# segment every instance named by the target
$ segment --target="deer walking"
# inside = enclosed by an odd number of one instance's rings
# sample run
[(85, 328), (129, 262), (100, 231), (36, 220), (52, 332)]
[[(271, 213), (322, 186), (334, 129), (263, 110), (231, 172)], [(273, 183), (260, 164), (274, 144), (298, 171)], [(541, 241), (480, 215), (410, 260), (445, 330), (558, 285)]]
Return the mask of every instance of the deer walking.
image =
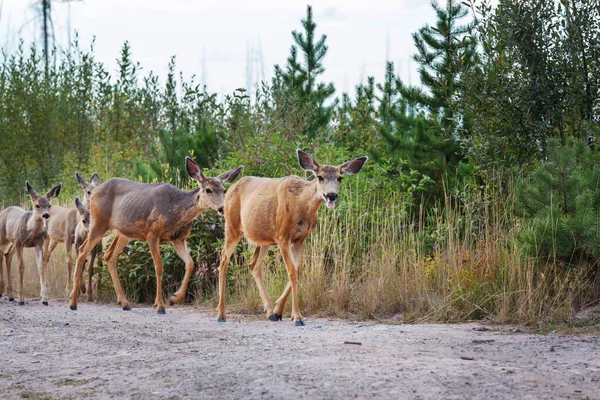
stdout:
[(76, 266), (75, 281), (70, 300), (70, 308), (76, 311), (81, 274), (86, 257), (109, 229), (115, 232), (115, 237), (106, 253), (105, 258), (117, 296), (118, 304), (125, 310), (130, 310), (130, 305), (125, 297), (120, 284), (116, 268), (117, 257), (131, 239), (144, 240), (148, 242), (156, 272), (157, 288), (155, 306), (159, 314), (165, 314), (165, 308), (162, 293), (162, 279), (163, 267), (160, 255), (159, 244), (168, 242), (173, 245), (178, 255), (186, 264), (186, 270), (181, 286), (170, 299), (170, 304), (177, 304), (184, 298), (194, 265), (187, 246), (186, 240), (190, 233), (192, 221), (204, 210), (209, 207), (223, 213), (225, 187), (223, 185), (233, 182), (242, 170), (241, 166), (223, 173), (215, 178), (206, 178), (196, 163), (190, 158), (186, 156), (186, 168), (189, 176), (198, 182), (201, 187), (191, 192), (186, 192), (166, 183), (152, 184), (141, 183), (113, 177), (102, 184), (92, 193), (90, 205), (91, 223), (88, 236), (81, 247)]
[[(75, 258), (73, 255), (73, 245), (75, 241), (75, 230), (79, 220), (77, 208), (66, 208), (56, 205), (50, 209), (50, 216), (47, 229), (48, 235), (44, 243), (44, 263), (48, 263), (52, 253), (59, 243), (64, 243), (67, 256), (67, 279), (65, 289), (66, 296), (70, 293), (70, 283), (73, 282), (73, 267)], [(97, 173), (92, 174), (89, 183), (76, 172), (76, 177), (83, 190), (84, 205), (89, 205), (89, 201), (91, 194), (100, 183)], [(84, 294), (87, 291), (83, 283), (80, 289)], [(88, 291), (88, 299), (91, 299), (91, 295)]]
[[(313, 172), (316, 178), (311, 182), (296, 176), (291, 176), (277, 179), (273, 178), (244, 177), (230, 187), (225, 203), (225, 243), (222, 251), (219, 272), (219, 289), (218, 322), (226, 322), (225, 299), (226, 274), (230, 258), (242, 236), (257, 246), (249, 265), (250, 271), (257, 285), (268, 319), (272, 321), (281, 320), (285, 304), (290, 293), (292, 297), (292, 318), (296, 326), (305, 325), (298, 304), (297, 283), (306, 239), (317, 223), (317, 210), (325, 202), (328, 208), (334, 208), (343, 174), (355, 174), (359, 172), (368, 158), (359, 157), (338, 166), (320, 165), (309, 155), (301, 150), (297, 150), (298, 161), (302, 169)], [(288, 273), (289, 280), (285, 290), (273, 306), (263, 282), (261, 264), (271, 245), (278, 245)]]
[[(12, 291), (11, 272), (11, 265), (12, 257), (16, 253), (19, 266), (19, 304), (24, 305), (23, 279), (24, 275), (23, 247), (35, 247), (36, 253), (36, 260), (40, 282), (42, 303), (48, 306), (46, 267), (44, 255), (44, 241), (47, 235), (47, 222), (50, 217), (51, 201), (59, 195), (62, 184), (55, 186), (44, 196), (39, 196), (27, 180), (26, 186), (33, 205), (33, 211), (26, 211), (20, 207), (14, 206), (8, 207), (0, 213), (0, 282), (0, 286), (4, 286), (2, 276), (2, 254), (5, 254), (5, 259), (8, 280), (7, 293), (10, 301), (14, 300)], [(6, 255), (4, 252), (7, 246), (11, 246)]]

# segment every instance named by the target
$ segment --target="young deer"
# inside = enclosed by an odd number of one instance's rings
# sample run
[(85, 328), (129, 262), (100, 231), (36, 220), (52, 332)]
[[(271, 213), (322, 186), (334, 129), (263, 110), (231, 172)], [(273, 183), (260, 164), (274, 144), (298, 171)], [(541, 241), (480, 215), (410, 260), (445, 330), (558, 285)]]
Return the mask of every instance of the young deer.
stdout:
[(186, 192), (166, 183), (152, 184), (141, 183), (118, 178), (109, 179), (98, 187), (92, 195), (90, 204), (91, 222), (88, 237), (80, 248), (80, 253), (77, 259), (74, 288), (71, 294), (70, 308), (76, 311), (81, 274), (86, 257), (108, 230), (114, 231), (116, 235), (105, 256), (106, 261), (117, 296), (118, 304), (125, 310), (130, 310), (130, 305), (123, 293), (116, 270), (116, 259), (130, 239), (144, 240), (148, 242), (156, 273), (157, 289), (155, 306), (159, 314), (165, 314), (165, 308), (162, 293), (162, 276), (163, 268), (160, 256), (159, 244), (168, 242), (172, 243), (178, 255), (186, 263), (186, 271), (180, 288), (170, 299), (170, 304), (179, 303), (185, 295), (194, 264), (187, 247), (186, 239), (190, 234), (192, 222), (200, 212), (210, 207), (222, 213), (223, 209), (225, 189), (223, 185), (234, 181), (242, 169), (241, 165), (214, 178), (206, 178), (196, 163), (190, 158), (186, 156), (186, 168), (189, 176), (201, 184), (199, 188), (191, 192)]
[[(7, 293), (9, 300), (13, 301), (12, 286), (10, 273), (12, 257), (16, 252), (19, 266), (19, 304), (24, 305), (23, 279), (24, 273), (23, 247), (35, 247), (36, 253), (36, 260), (40, 282), (42, 303), (48, 306), (47, 291), (46, 262), (45, 264), (43, 254), (44, 241), (47, 235), (47, 222), (50, 217), (51, 201), (59, 195), (62, 184), (57, 185), (44, 196), (39, 196), (27, 180), (26, 186), (33, 205), (33, 211), (28, 211), (16, 206), (9, 207), (0, 213), (0, 256), (8, 246), (12, 246), (5, 255), (8, 282)], [(1, 274), (2, 268), (2, 257), (0, 257), (0, 281), (3, 281)], [(2, 282), (0, 286), (4, 286)]]
[[(79, 198), (76, 198), (76, 206), (79, 216), (79, 220), (75, 230), (75, 251), (77, 256), (79, 256), (81, 246), (88, 237), (90, 221), (91, 221), (91, 215), (88, 208), (80, 202)], [(88, 278), (87, 295), (88, 301), (93, 300), (93, 288), (92, 281), (94, 265), (94, 261), (98, 256), (98, 266), (102, 268), (101, 256), (100, 258), (99, 255), (102, 249), (102, 240), (94, 248), (90, 254), (90, 262), (88, 272)], [(98, 288), (101, 278), (101, 273), (98, 278)], [(83, 267), (80, 274), (83, 274)], [(82, 277), (80, 277), (80, 281), (82, 281)]]
[[(53, 251), (59, 243), (64, 243), (67, 255), (67, 269), (68, 273), (65, 290), (67, 296), (70, 292), (70, 284), (73, 280), (73, 266), (74, 262), (73, 251), (73, 246), (75, 239), (75, 230), (79, 220), (77, 208), (66, 208), (59, 206), (54, 206), (50, 211), (50, 217), (47, 229), (48, 235), (44, 243), (44, 262), (47, 264)], [(92, 175), (89, 183), (76, 172), (76, 177), (83, 190), (84, 202), (87, 205), (92, 192), (100, 184), (100, 180), (96, 172)], [(85, 285), (82, 285), (80, 290), (85, 293)]]
[[(244, 177), (230, 188), (225, 203), (225, 243), (219, 269), (219, 289), (218, 322), (226, 322), (225, 299), (226, 273), (230, 258), (242, 236), (257, 245), (249, 267), (258, 288), (268, 319), (272, 321), (281, 320), (284, 307), (291, 290), (292, 298), (292, 317), (296, 326), (304, 325), (298, 304), (297, 289), (298, 276), (301, 266), (301, 260), (306, 239), (317, 223), (317, 212), (322, 203), (326, 202), (328, 208), (334, 208), (343, 174), (358, 174), (368, 157), (359, 157), (338, 166), (319, 165), (309, 154), (297, 149), (299, 164), (305, 170), (313, 172), (317, 179), (310, 181), (294, 176), (276, 179), (270, 178)], [(276, 302), (274, 307), (264, 286), (261, 269), (261, 264), (271, 245), (278, 245), (287, 269), (289, 281), (283, 293)]]

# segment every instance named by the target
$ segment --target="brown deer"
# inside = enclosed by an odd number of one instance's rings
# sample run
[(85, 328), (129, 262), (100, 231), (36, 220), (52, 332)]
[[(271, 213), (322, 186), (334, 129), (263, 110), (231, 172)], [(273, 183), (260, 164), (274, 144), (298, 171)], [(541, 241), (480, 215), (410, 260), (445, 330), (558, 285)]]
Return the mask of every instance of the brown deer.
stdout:
[[(39, 196), (27, 180), (26, 186), (33, 205), (33, 211), (26, 211), (20, 207), (13, 206), (7, 208), (0, 213), (0, 255), (4, 253), (8, 245), (12, 247), (5, 256), (8, 283), (7, 292), (8, 300), (13, 300), (11, 277), (10, 275), (12, 256), (16, 253), (19, 266), (19, 304), (24, 305), (23, 279), (24, 275), (23, 247), (35, 247), (36, 255), (36, 260), (40, 282), (41, 300), (44, 305), (48, 305), (46, 267), (43, 251), (45, 239), (47, 235), (47, 222), (50, 217), (51, 201), (59, 195), (62, 184), (55, 186), (44, 196)], [(0, 271), (2, 270), (2, 260), (0, 256)]]
[[(70, 284), (73, 280), (73, 267), (74, 263), (73, 250), (73, 246), (75, 239), (75, 230), (78, 223), (78, 212), (76, 208), (66, 208), (55, 205), (50, 211), (50, 217), (47, 228), (48, 235), (44, 243), (44, 255), (46, 264), (49, 262), (51, 255), (59, 243), (64, 243), (67, 256), (67, 278), (65, 290), (67, 296), (70, 292)], [(96, 172), (92, 175), (89, 183), (76, 172), (76, 177), (83, 190), (84, 200), (84, 204), (88, 205), (91, 194), (100, 183), (100, 180)], [(86, 289), (83, 284), (80, 289), (84, 294)]]
[[(313, 172), (316, 177), (314, 181), (308, 181), (296, 176), (292, 176), (276, 179), (272, 178), (244, 177), (230, 188), (225, 203), (225, 242), (219, 269), (219, 289), (218, 322), (226, 322), (225, 297), (226, 274), (230, 258), (242, 236), (257, 246), (248, 267), (257, 285), (268, 319), (272, 321), (281, 320), (285, 304), (291, 290), (292, 298), (292, 317), (296, 326), (305, 325), (299, 309), (297, 290), (298, 275), (301, 268), (301, 260), (306, 239), (317, 223), (317, 212), (322, 203), (326, 203), (328, 208), (334, 208), (343, 174), (355, 174), (359, 172), (368, 158), (360, 157), (337, 166), (319, 165), (309, 154), (297, 149), (297, 154), (300, 166), (305, 170)], [(289, 281), (283, 293), (276, 302), (274, 307), (264, 286), (261, 269), (261, 263), (272, 245), (279, 246), (288, 273)]]
[(115, 232), (115, 237), (106, 253), (105, 258), (117, 297), (118, 304), (125, 310), (130, 310), (130, 305), (123, 293), (116, 270), (116, 259), (130, 239), (144, 240), (148, 242), (155, 268), (157, 288), (155, 306), (159, 314), (165, 314), (165, 308), (162, 293), (162, 279), (163, 267), (160, 255), (159, 244), (168, 242), (173, 245), (178, 255), (186, 264), (186, 270), (181, 286), (170, 299), (170, 304), (177, 304), (184, 298), (194, 265), (187, 246), (186, 240), (191, 231), (191, 224), (200, 212), (210, 207), (222, 214), (223, 210), (225, 189), (223, 185), (233, 182), (242, 170), (241, 166), (223, 173), (215, 178), (206, 178), (196, 163), (190, 158), (186, 156), (186, 168), (189, 176), (198, 182), (201, 187), (191, 192), (186, 192), (166, 183), (152, 184), (141, 183), (113, 177), (102, 184), (92, 193), (90, 206), (91, 222), (88, 237), (81, 247), (76, 266), (75, 282), (70, 301), (70, 308), (76, 311), (81, 274), (86, 257), (109, 229)]
[[(76, 206), (79, 216), (79, 220), (75, 230), (75, 251), (77, 256), (79, 255), (81, 246), (88, 236), (91, 217), (89, 209), (76, 197)], [(93, 300), (93, 286), (92, 282), (94, 265), (94, 261), (98, 256), (98, 266), (102, 269), (102, 264), (100, 254), (103, 245), (101, 240), (94, 248), (90, 254), (90, 262), (88, 272), (88, 278), (87, 295), (88, 301)], [(98, 289), (101, 278), (101, 272), (98, 277)], [(83, 274), (83, 267), (80, 274)]]

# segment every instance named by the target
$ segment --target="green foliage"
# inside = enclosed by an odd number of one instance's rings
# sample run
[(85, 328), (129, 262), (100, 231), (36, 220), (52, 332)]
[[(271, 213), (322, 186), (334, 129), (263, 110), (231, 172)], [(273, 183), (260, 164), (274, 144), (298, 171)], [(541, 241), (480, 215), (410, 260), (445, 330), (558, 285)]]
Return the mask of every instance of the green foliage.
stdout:
[(470, 132), (462, 136), (463, 144), (472, 160), (488, 169), (504, 168), (516, 165), (520, 167), (544, 158), (548, 139), (558, 136), (563, 143), (569, 135), (583, 140), (590, 136), (586, 121), (598, 121), (599, 116), (593, 107), (599, 100), (600, 65), (597, 61), (600, 54), (600, 26), (597, 22), (600, 18), (600, 0), (551, 1), (526, 0), (522, 1), (506, 1), (494, 8), (486, 1), (471, 6), (478, 24), (473, 31), (482, 46), (480, 67), (471, 70), (464, 80), (465, 91), (456, 107), (472, 122)]
[[(319, 131), (327, 127), (331, 117), (335, 104), (327, 104), (336, 90), (332, 83), (326, 84), (318, 81), (318, 77), (324, 72), (323, 61), (328, 49), (325, 43), (327, 36), (323, 34), (317, 41), (315, 37), (316, 24), (313, 20), (312, 7), (307, 5), (307, 16), (301, 22), (304, 29), (304, 33), (293, 31), (292, 34), (295, 44), (291, 46), (290, 55), (287, 60), (287, 65), (284, 71), (279, 65), (275, 66), (274, 86), (282, 86), (287, 93), (297, 101), (308, 105), (309, 109), (308, 120), (305, 129), (301, 132), (311, 139), (316, 138)], [(302, 52), (303, 62), (298, 61), (298, 48)]]
[(600, 157), (584, 143), (580, 141), (568, 140), (564, 146), (555, 138), (548, 143), (548, 158), (534, 169), (528, 179), (522, 182), (517, 193), (520, 205), (519, 209), (527, 219), (527, 225), (520, 237), (528, 253), (552, 261), (556, 259), (569, 264), (576, 264), (581, 262), (595, 264), (600, 254), (600, 234), (598, 223), (600, 208)]

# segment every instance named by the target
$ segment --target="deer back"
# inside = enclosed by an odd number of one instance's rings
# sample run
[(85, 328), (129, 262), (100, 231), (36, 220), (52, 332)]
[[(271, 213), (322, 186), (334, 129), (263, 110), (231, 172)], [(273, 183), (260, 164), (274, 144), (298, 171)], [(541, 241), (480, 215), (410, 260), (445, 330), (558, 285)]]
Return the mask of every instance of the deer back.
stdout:
[(112, 178), (98, 186), (92, 194), (90, 207), (92, 224), (104, 224), (107, 228), (116, 230), (127, 237), (137, 239), (145, 239), (149, 236), (159, 237), (163, 240), (172, 240), (177, 232), (181, 230), (182, 225), (191, 225), (192, 220), (197, 216), (200, 211), (197, 206), (199, 191), (186, 192), (166, 183), (152, 184), (141, 183), (119, 178)]
[(77, 211), (75, 208), (66, 208), (55, 205), (50, 210), (50, 217), (47, 224), (48, 236), (53, 240), (60, 242), (64, 242), (70, 239), (73, 240), (78, 220)]

